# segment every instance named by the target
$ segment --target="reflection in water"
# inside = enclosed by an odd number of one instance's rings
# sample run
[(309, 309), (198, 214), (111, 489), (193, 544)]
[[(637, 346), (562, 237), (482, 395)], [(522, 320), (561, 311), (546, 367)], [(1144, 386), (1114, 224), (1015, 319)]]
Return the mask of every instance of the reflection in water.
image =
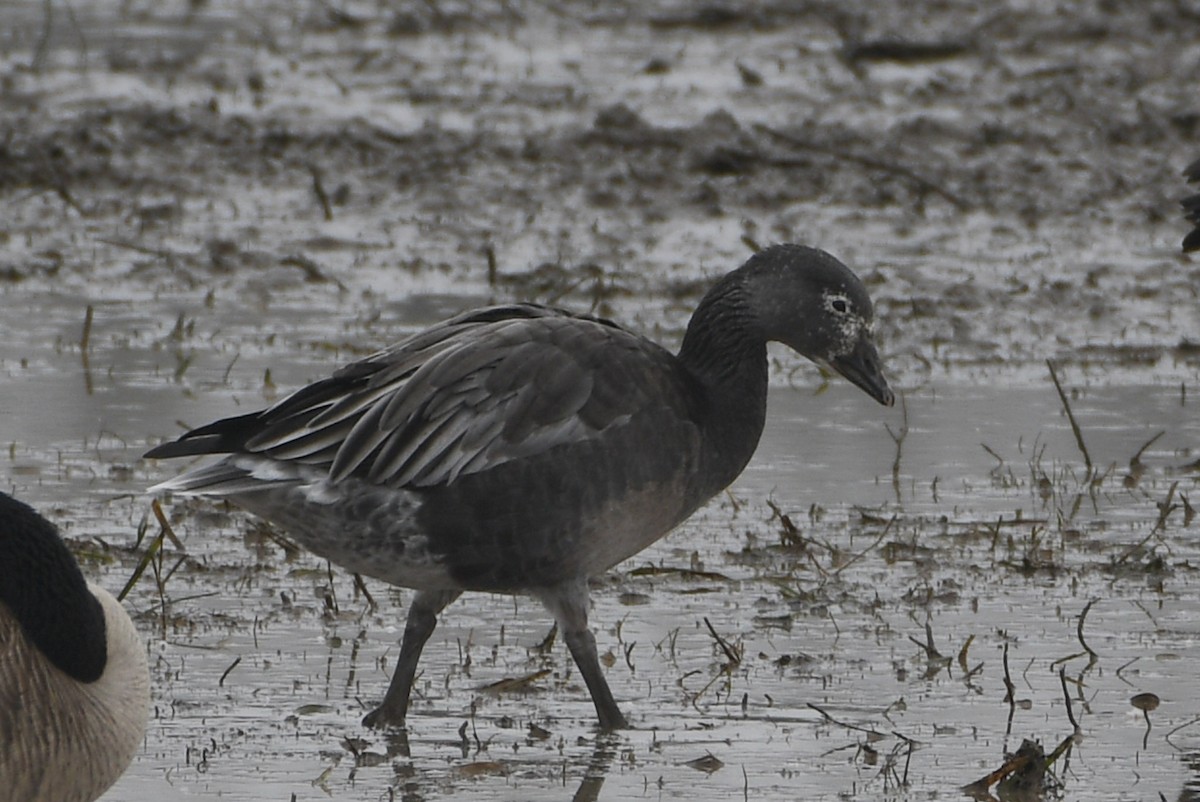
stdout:
[(596, 738), (594, 748), (583, 779), (572, 798), (574, 802), (597, 802), (606, 777), (622, 743), (621, 735), (614, 733), (599, 733)]
[(1182, 758), (1184, 764), (1190, 771), (1190, 775), (1185, 781), (1184, 786), (1179, 795), (1178, 802), (1200, 802), (1200, 750), (1191, 750), (1183, 753)]
[[(438, 744), (425, 744), (429, 748), (423, 755), (420, 746), (414, 758), (406, 729), (396, 728), (382, 733), (386, 748), (384, 755), (369, 751), (354, 751), (356, 768), (390, 764), (404, 793), (404, 798), (426, 798), (421, 792), (433, 790), (422, 786), (436, 785), (444, 760), (438, 753)], [(607, 775), (625, 741), (620, 734), (596, 732), (590, 754), (584, 761), (572, 760), (575, 766), (583, 765), (582, 777), (572, 798), (573, 802), (599, 802)], [(487, 747), (467, 735), (469, 722), (464, 722), (459, 729), (462, 767), (481, 767), (480, 773), (494, 772), (504, 774), (517, 769), (516, 764), (506, 768), (503, 760), (481, 761), (479, 756)], [(348, 738), (343, 744), (353, 747)]]

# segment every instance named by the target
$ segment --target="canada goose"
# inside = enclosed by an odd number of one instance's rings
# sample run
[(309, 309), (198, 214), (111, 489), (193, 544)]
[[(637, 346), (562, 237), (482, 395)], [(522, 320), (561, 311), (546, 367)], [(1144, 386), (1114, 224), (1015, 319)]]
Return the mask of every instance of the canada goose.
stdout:
[(126, 611), (108, 592), (88, 582), (54, 526), (27, 505), (0, 492), (0, 799), (4, 802), (90, 802), (107, 790), (126, 769), (143, 739), (149, 708), (149, 679), (145, 649)]

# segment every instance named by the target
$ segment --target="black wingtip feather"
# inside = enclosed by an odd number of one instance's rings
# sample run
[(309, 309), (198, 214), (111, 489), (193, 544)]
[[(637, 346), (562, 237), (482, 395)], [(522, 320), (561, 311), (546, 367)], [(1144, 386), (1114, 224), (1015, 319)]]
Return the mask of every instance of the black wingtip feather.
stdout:
[(239, 416), (223, 419), (187, 432), (176, 440), (158, 445), (146, 452), (142, 457), (152, 459), (160, 459), (210, 454), (227, 454), (244, 450), (246, 441), (257, 434), (260, 428), (258, 424), (263, 412), (255, 412)]

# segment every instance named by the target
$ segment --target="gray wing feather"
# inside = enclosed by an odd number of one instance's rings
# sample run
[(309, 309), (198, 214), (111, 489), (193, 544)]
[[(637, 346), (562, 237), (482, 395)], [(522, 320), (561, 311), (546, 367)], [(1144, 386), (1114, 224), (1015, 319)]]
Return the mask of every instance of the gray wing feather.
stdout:
[(339, 371), (331, 379), (303, 389), (263, 413), (258, 428), (246, 438), (240, 451), (322, 468), (334, 482), (353, 475), (393, 487), (432, 487), (512, 460), (596, 437), (611, 426), (622, 424), (650, 405), (671, 408), (684, 416), (686, 404), (671, 355), (656, 345), (606, 322), (530, 305), (485, 309), (452, 319)]
[(276, 460), (252, 456), (233, 456), (219, 462), (194, 469), (152, 487), (150, 492), (167, 491), (214, 496), (233, 496), (278, 488), (290, 488), (313, 477), (305, 475), (305, 468)]
[(427, 361), (357, 423), (339, 451), (332, 472), (335, 481), (370, 462), (368, 474), (370, 481), (397, 486), (427, 486), (453, 481), (459, 475), (594, 435), (575, 416), (590, 396), (594, 376), (577, 362), (578, 355), (565, 350), (536, 322), (520, 320), (476, 332), (455, 347), (443, 350)]

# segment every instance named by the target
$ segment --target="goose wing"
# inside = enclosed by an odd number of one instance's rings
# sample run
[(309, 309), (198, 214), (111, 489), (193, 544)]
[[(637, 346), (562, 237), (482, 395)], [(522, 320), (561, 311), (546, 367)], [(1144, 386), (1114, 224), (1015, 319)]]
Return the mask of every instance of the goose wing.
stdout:
[(324, 467), (334, 482), (352, 476), (390, 487), (431, 487), (517, 459), (602, 436), (605, 431), (650, 410), (683, 421), (691, 418), (687, 376), (666, 350), (607, 321), (529, 304), (485, 308), (452, 318), (300, 390), (264, 411), (216, 422), (147, 452), (151, 458), (204, 453), (254, 453), (282, 461)]

